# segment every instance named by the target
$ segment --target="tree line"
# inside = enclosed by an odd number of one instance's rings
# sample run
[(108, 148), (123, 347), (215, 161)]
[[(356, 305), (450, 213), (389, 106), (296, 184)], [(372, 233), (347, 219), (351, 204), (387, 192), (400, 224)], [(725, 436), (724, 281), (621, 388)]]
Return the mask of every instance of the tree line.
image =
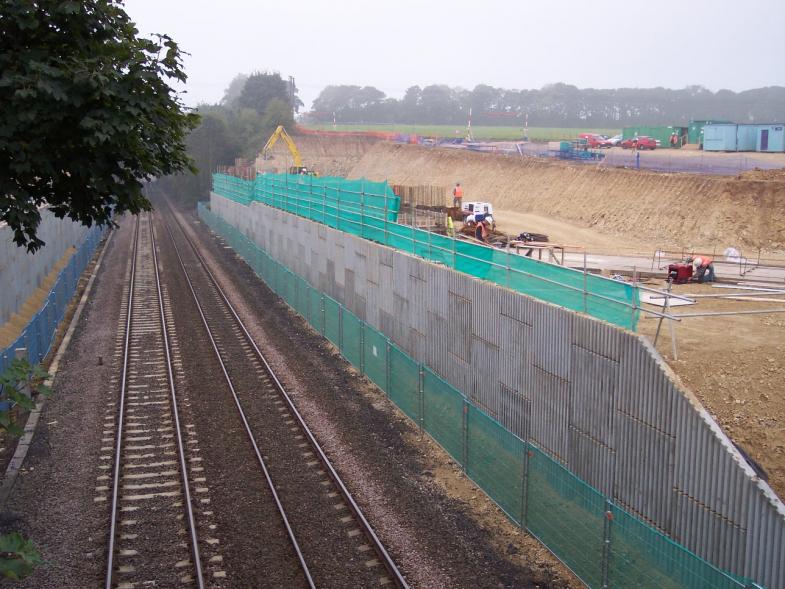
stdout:
[(186, 141), (187, 151), (197, 169), (196, 173), (186, 173), (167, 176), (158, 181), (157, 187), (176, 198), (192, 201), (208, 199), (211, 186), (212, 174), (219, 165), (232, 165), (236, 158), (254, 158), (278, 125), (283, 125), (292, 131), (294, 127), (294, 115), (303, 105), (298, 96), (296, 86), (288, 80), (284, 80), (278, 72), (256, 72), (250, 75), (239, 74), (232, 80), (219, 104), (201, 104), (195, 110), (200, 116), (200, 124), (191, 132)]
[(315, 122), (359, 123), (438, 124), (465, 125), (471, 108), (472, 124), (498, 126), (523, 125), (527, 116), (529, 125), (551, 127), (619, 127), (637, 125), (686, 125), (689, 120), (725, 120), (735, 122), (785, 122), (785, 87), (773, 86), (738, 92), (727, 90), (711, 91), (701, 86), (690, 86), (683, 89), (650, 88), (580, 89), (572, 85), (558, 83), (531, 90), (512, 90), (481, 84), (470, 90), (442, 85), (410, 86), (401, 99), (387, 97), (385, 93), (372, 86), (343, 85), (327, 86), (319, 95), (306, 119)]

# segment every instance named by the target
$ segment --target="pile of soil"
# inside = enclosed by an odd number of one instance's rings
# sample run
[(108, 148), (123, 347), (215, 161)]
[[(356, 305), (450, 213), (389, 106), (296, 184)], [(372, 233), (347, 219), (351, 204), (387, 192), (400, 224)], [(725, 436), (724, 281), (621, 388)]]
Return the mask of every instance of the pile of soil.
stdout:
[(465, 188), (465, 199), (491, 201), (496, 209), (547, 216), (639, 242), (643, 240), (660, 246), (702, 248), (730, 245), (776, 251), (785, 249), (785, 217), (781, 213), (785, 205), (785, 175), (777, 171), (752, 171), (734, 177), (645, 171), (580, 165), (534, 157), (504, 156), (379, 142), (371, 147), (350, 171), (350, 176), (408, 184), (452, 185), (459, 180)]
[[(318, 172), (320, 176), (348, 176), (350, 171), (372, 147), (380, 141), (376, 138), (356, 137), (341, 138), (306, 135), (293, 137), (303, 160), (303, 165)], [(283, 141), (279, 141), (272, 150), (273, 159), (268, 160), (256, 159), (256, 170), (283, 171), (293, 165), (291, 154)]]

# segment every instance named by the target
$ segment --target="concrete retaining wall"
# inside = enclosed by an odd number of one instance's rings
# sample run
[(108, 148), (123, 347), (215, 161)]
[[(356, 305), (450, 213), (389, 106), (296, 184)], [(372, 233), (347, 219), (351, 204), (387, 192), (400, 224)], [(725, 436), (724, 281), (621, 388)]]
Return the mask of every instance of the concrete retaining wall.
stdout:
[(415, 359), (424, 363), (523, 439), (534, 442), (590, 484), (720, 568), (757, 580), (770, 588), (785, 586), (785, 508), (766, 483), (760, 481), (713, 419), (687, 391), (681, 390), (657, 353), (643, 338), (586, 316), (568, 311), (259, 203), (245, 206), (212, 194), (211, 210), (248, 236), (271, 255), (389, 337)]
[(68, 219), (58, 219), (46, 209), (42, 209), (38, 236), (47, 244), (34, 254), (28, 253), (26, 249), (18, 247), (13, 241), (13, 233), (7, 225), (0, 223), (0, 299), (0, 325), (8, 321), (13, 314), (19, 311), (26, 300), (31, 296), (69, 247), (81, 244), (89, 228)]

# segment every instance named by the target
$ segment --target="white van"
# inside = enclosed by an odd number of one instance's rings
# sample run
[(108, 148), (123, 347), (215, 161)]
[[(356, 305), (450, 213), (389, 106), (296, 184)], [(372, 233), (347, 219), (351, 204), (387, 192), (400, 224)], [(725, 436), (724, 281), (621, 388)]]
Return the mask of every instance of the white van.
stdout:
[(493, 215), (493, 208), (491, 203), (487, 202), (462, 202), (462, 212), (464, 216), (472, 214), (484, 214)]

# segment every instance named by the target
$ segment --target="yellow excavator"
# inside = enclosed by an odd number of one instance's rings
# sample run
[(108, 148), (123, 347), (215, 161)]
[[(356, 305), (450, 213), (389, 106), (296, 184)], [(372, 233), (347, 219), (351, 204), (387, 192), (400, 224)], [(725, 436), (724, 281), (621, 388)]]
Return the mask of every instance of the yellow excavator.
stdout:
[(286, 144), (293, 158), (293, 166), (289, 168), (288, 173), (293, 174), (311, 175), (315, 176), (319, 175), (315, 171), (303, 166), (302, 159), (300, 154), (293, 140), (282, 125), (279, 125), (270, 137), (262, 150), (262, 159), (268, 160), (273, 158), (271, 151), (279, 138), (282, 138)]

